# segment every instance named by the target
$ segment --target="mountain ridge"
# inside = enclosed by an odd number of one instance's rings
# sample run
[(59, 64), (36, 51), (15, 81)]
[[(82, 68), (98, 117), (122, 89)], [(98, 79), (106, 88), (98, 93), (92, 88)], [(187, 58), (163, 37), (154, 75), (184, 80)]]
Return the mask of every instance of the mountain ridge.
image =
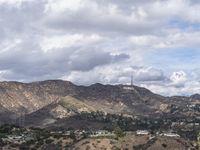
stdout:
[(71, 96), (74, 100), (78, 100), (85, 105), (93, 108), (96, 110), (108, 113), (118, 114), (122, 113), (128, 115), (144, 115), (159, 114), (166, 113), (170, 111), (172, 105), (179, 105), (188, 104), (192, 98), (195, 102), (199, 102), (198, 95), (189, 97), (167, 97), (156, 94), (145, 88), (136, 86), (124, 85), (112, 85), (108, 84), (106, 85), (98, 83), (88, 86), (76, 85), (69, 81), (57, 80), (46, 80), (44, 81), (37, 81), (29, 83), (25, 83), (13, 81), (8, 81), (0, 82), (0, 110), (2, 118), (16, 118), (23, 114), (25, 115), (33, 113), (50, 105), (54, 104), (58, 105), (61, 99), (67, 96)]

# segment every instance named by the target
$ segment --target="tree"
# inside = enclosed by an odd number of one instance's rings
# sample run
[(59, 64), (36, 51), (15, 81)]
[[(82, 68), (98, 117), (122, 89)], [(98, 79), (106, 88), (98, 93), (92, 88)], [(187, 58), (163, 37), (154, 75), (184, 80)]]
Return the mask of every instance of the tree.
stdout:
[(70, 133), (69, 137), (75, 141), (76, 141), (76, 136), (74, 132), (75, 131), (70, 131)]
[(125, 136), (125, 135), (121, 128), (117, 127), (116, 127), (114, 131), (114, 132), (116, 135), (117, 139), (121, 137)]
[(197, 137), (197, 139), (198, 149), (200, 150), (200, 131)]

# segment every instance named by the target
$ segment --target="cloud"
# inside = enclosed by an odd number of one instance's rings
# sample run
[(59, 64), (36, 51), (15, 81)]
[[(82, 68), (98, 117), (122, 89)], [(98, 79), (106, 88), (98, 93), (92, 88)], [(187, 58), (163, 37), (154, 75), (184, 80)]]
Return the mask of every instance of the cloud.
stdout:
[(60, 1), (56, 0), (48, 0), (48, 2), (45, 6), (45, 12), (50, 12), (59, 13), (65, 11), (66, 9), (69, 10), (74, 10), (72, 11), (78, 10), (81, 6), (82, 3), (81, 0), (75, 0), (71, 1), (59, 0)]
[[(108, 84), (130, 84), (131, 79), (131, 75), (133, 75), (134, 83), (136, 85), (140, 86), (145, 87), (153, 91), (153, 92), (168, 96), (181, 95), (189, 95), (197, 93), (200, 93), (200, 82), (195, 80), (194, 78), (190, 77), (192, 73), (187, 74), (186, 72), (182, 71), (173, 72), (170, 76), (169, 78), (164, 74), (162, 70), (150, 67), (130, 67), (124, 68), (126, 67), (121, 67), (114, 65), (110, 65), (112, 66), (102, 67), (98, 67), (94, 69), (87, 72), (74, 71), (67, 75), (61, 78), (63, 79), (72, 81), (77, 84), (83, 85), (89, 85), (98, 82)], [(81, 78), (84, 76), (89, 76), (92, 78)], [(142, 78), (138, 77), (142, 76)], [(135, 73), (138, 72), (137, 74)], [(156, 73), (151, 73), (154, 72)]]
[(183, 87), (178, 87), (178, 88), (175, 86), (171, 84), (165, 83), (167, 84), (141, 84), (139, 85), (147, 88), (156, 93), (158, 93), (162, 95), (169, 96), (175, 96), (180, 95), (189, 96), (193, 94), (200, 93), (200, 87), (199, 89), (200, 83), (200, 82), (194, 81), (187, 81), (189, 82), (185, 82), (185, 86)]
[[(88, 71), (89, 72), (74, 71), (67, 75), (62, 77), (62, 79), (69, 80), (74, 82), (78, 84), (84, 84), (88, 85), (97, 82), (109, 84), (130, 84), (131, 78), (132, 75), (135, 84), (138, 84), (142, 82), (144, 83), (161, 82), (165, 81), (167, 79), (166, 78), (161, 70), (154, 68), (150, 67), (144, 68), (146, 67), (129, 67), (119, 66), (116, 64), (112, 64), (105, 67), (98, 66), (92, 70)], [(84, 79), (81, 77), (86, 76), (91, 76), (92, 73), (92, 76), (93, 77)]]
[(97, 82), (115, 84), (130, 84), (130, 76), (133, 75), (135, 85), (147, 87), (156, 92), (166, 95), (192, 93), (199, 92), (199, 79), (200, 75), (198, 67), (200, 61), (199, 56), (200, 16), (200, 3), (195, 0), (168, 0), (164, 1), (146, 0), (111, 0), (102, 1), (96, 0), (75, 0), (71, 1), (61, 0), (43, 0), (39, 1), (27, 0), (0, 0), (0, 80), (13, 80), (26, 81), (41, 80), (59, 78), (67, 79), (79, 84), (91, 84)]
[[(124, 10), (119, 9), (116, 4), (108, 3), (104, 3), (104, 5), (99, 5), (94, 1), (89, 1), (87, 0), (83, 2), (81, 1), (76, 1), (76, 5), (70, 2), (59, 1), (65, 5), (61, 5), (66, 9), (59, 11), (59, 7), (56, 8), (57, 2), (50, 2), (51, 7), (48, 10), (49, 17), (47, 17), (46, 22), (47, 27), (58, 30), (75, 30), (81, 32), (96, 32), (105, 33), (109, 32), (109, 33), (132, 34), (138, 34), (153, 31), (155, 26), (159, 21), (151, 21), (145, 19), (145, 12), (139, 8), (133, 11), (129, 14), (124, 13)], [(55, 4), (55, 9), (53, 9)], [(72, 5), (72, 7), (68, 6)]]
[(63, 35), (48, 37), (44, 37), (41, 42), (40, 45), (42, 50), (46, 52), (46, 51), (56, 49), (63, 48), (78, 47), (87, 45), (96, 44), (102, 40), (104, 38), (96, 34), (89, 35), (77, 34), (65, 34), (67, 35)]
[(174, 85), (176, 87), (180, 87), (184, 86), (187, 79), (186, 73), (183, 71), (179, 71), (177, 72), (173, 72), (173, 73), (170, 77), (170, 79), (172, 83), (172, 85)]
[(13, 5), (15, 6), (20, 7), (21, 4), (25, 2), (30, 2), (34, 0), (1, 0), (0, 3), (0, 5), (4, 4)]
[[(94, 47), (85, 47), (89, 49), (85, 49), (80, 47), (81, 46), (66, 48), (67, 47), (46, 51), (41, 50), (39, 45), (32, 43), (27, 42), (27, 43), (22, 42), (16, 45), (11, 54), (9, 50), (5, 51), (1, 51), (0, 60), (0, 70), (10, 70), (7, 74), (5, 73), (3, 77), (13, 80), (17, 80), (21, 78), (26, 80), (30, 80), (50, 78), (57, 78), (65, 73), (75, 70), (80, 71), (88, 71), (98, 66), (100, 66), (114, 63), (118, 63), (121, 61), (125, 61), (130, 57), (126, 54), (121, 53), (117, 55), (109, 53), (102, 50), (100, 51)], [(31, 50), (24, 50), (31, 47)]]
[(79, 51), (79, 53), (72, 54), (70, 57), (70, 61), (69, 62), (71, 66), (72, 70), (78, 70), (85, 71), (93, 69), (95, 66), (104, 65), (108, 64), (122, 61), (127, 59), (130, 57), (126, 54), (112, 55), (108, 53), (104, 52), (102, 52), (95, 50), (84, 51), (86, 50), (82, 51)]
[(138, 81), (161, 81), (165, 80), (165, 78), (164, 74), (162, 70), (150, 67), (146, 68), (143, 68), (135, 70), (134, 71), (135, 79)]

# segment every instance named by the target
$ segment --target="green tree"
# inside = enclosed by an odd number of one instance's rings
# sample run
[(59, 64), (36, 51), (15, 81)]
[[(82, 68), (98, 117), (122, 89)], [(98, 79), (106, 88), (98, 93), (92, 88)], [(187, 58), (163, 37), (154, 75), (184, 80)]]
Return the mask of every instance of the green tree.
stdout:
[(75, 141), (76, 141), (76, 136), (74, 131), (70, 131), (70, 133), (69, 137)]
[(200, 150), (200, 131), (197, 137), (197, 139), (198, 149)]
[(114, 131), (115, 135), (116, 135), (117, 139), (121, 137), (125, 136), (125, 134), (121, 128), (120, 127), (116, 127)]

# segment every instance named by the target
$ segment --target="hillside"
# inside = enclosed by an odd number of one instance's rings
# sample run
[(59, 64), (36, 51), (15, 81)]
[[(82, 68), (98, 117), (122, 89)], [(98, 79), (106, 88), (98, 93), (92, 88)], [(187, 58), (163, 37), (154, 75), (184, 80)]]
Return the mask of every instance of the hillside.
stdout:
[(0, 82), (0, 105), (10, 111), (17, 113), (22, 112), (29, 113), (39, 109), (57, 100), (59, 97), (64, 96), (68, 94), (72, 94), (73, 84), (69, 82), (63, 81), (45, 81), (41, 82), (26, 83), (14, 82)]
[(28, 114), (34, 112), (52, 103), (59, 101), (62, 97), (69, 96), (73, 96), (78, 99), (84, 102), (86, 105), (89, 104), (97, 109), (104, 111), (122, 113), (120, 112), (131, 113), (146, 113), (152, 112), (159, 109), (160, 105), (165, 102), (163, 101), (164, 97), (154, 94), (147, 89), (141, 88), (135, 86), (131, 89), (126, 89), (121, 85), (115, 85), (117, 86), (109, 85), (95, 84), (87, 87), (85, 86), (77, 86), (72, 83), (67, 81), (57, 80), (46, 80), (48, 81), (35, 82), (31, 83), (9, 82), (0, 82), (0, 111), (2, 115), (5, 112), (11, 112), (8, 114), (15, 114), (10, 117), (18, 117), (21, 113)]
[(187, 106), (192, 105), (196, 105), (200, 103), (198, 94), (194, 95), (190, 97), (166, 97), (153, 93), (147, 89), (140, 87), (135, 86), (119, 85), (105, 85), (97, 83), (90, 86), (78, 86), (72, 83), (67, 81), (57, 80), (49, 80), (43, 81), (29, 83), (11, 82), (0, 82), (0, 115), (1, 123), (9, 122), (13, 122), (19, 117), (23, 115), (27, 116), (27, 122), (31, 122), (31, 120), (35, 120), (35, 124), (42, 122), (36, 120), (43, 120), (45, 125), (49, 122), (53, 122), (57, 119), (65, 118), (83, 111), (89, 112), (96, 111), (101, 111), (106, 113), (117, 114), (122, 114), (132, 116), (144, 116), (161, 115), (173, 111), (182, 115), (197, 115), (196, 111), (191, 113), (191, 110), (189, 113), (185, 112)]
[(73, 148), (71, 149), (78, 149), (78, 148), (82, 150), (89, 149), (105, 149), (109, 150), (116, 149), (138, 150), (185, 150), (191, 148), (193, 148), (192, 143), (180, 138), (174, 138), (158, 137), (150, 139), (150, 136), (135, 136), (130, 134), (129, 136), (129, 134), (119, 140), (111, 139), (113, 138), (105, 138), (107, 137), (101, 138), (90, 138), (82, 140), (72, 146)]
[[(4, 138), (0, 138), (4, 146), (13, 145), (17, 140), (11, 138), (14, 137), (20, 138), (19, 142), (26, 141), (34, 147), (40, 146), (43, 149), (49, 146), (48, 142), (50, 141), (55, 145), (60, 145), (55, 138), (60, 134), (66, 138), (66, 134), (71, 137), (83, 138), (83, 141), (73, 141), (73, 143), (63, 144), (63, 146), (72, 146), (72, 149), (84, 147), (85, 149), (89, 146), (92, 148), (102, 148), (104, 144), (111, 149), (118, 147), (141, 149), (171, 149), (176, 148), (181, 150), (192, 147), (196, 147), (194, 143), (196, 142), (198, 132), (200, 131), (200, 101), (198, 93), (189, 97), (181, 96), (165, 97), (154, 93), (147, 89), (138, 86), (118, 85), (105, 85), (97, 83), (89, 86), (78, 86), (68, 81), (56, 80), (43, 81), (30, 83), (8, 82), (0, 82), (0, 124), (15, 124), (20, 132), (13, 130), (14, 134), (10, 134), (7, 129), (9, 126), (5, 125), (0, 132)], [(134, 137), (132, 141), (130, 137), (125, 136), (123, 141), (108, 138), (94, 139), (82, 134), (85, 132), (90, 135), (94, 133), (103, 131), (110, 132), (115, 132), (117, 128), (124, 132), (131, 132)], [(147, 131), (149, 136), (149, 141), (147, 138), (141, 139), (141, 135), (136, 137), (138, 131)], [(173, 138), (167, 136), (162, 137), (163, 133), (171, 134), (175, 133), (177, 138)], [(36, 134), (40, 135), (42, 130), (44, 133), (42, 142), (40, 136), (33, 136)], [(22, 143), (14, 146), (28, 146)], [(38, 142), (31, 142), (30, 137)], [(60, 143), (67, 140), (63, 138)], [(31, 130), (38, 130), (36, 133)], [(143, 139), (143, 143), (139, 142)]]
[(6, 150), (27, 150), (31, 149), (44, 150), (55, 150), (59, 149), (66, 150), (117, 150), (175, 150), (198, 150), (194, 142), (186, 140), (180, 137), (170, 137), (159, 135), (137, 135), (136, 132), (123, 132), (123, 136), (120, 136), (114, 132), (98, 130), (96, 135), (96, 132), (78, 130), (67, 130), (69, 131), (64, 130), (61, 132), (52, 131), (36, 128), (20, 128), (12, 126), (0, 126), (1, 135), (5, 136), (1, 138), (0, 143), (1, 149)]
[(66, 96), (66, 97), (61, 98), (61, 100), (57, 102), (54, 102), (46, 106), (39, 110), (29, 114), (25, 115), (25, 124), (28, 126), (33, 126), (44, 127), (54, 123), (60, 119), (67, 118), (71, 116), (77, 115), (81, 113), (82, 112), (87, 112), (89, 113), (96, 110), (94, 108), (86, 104), (75, 98), (70, 96)]

